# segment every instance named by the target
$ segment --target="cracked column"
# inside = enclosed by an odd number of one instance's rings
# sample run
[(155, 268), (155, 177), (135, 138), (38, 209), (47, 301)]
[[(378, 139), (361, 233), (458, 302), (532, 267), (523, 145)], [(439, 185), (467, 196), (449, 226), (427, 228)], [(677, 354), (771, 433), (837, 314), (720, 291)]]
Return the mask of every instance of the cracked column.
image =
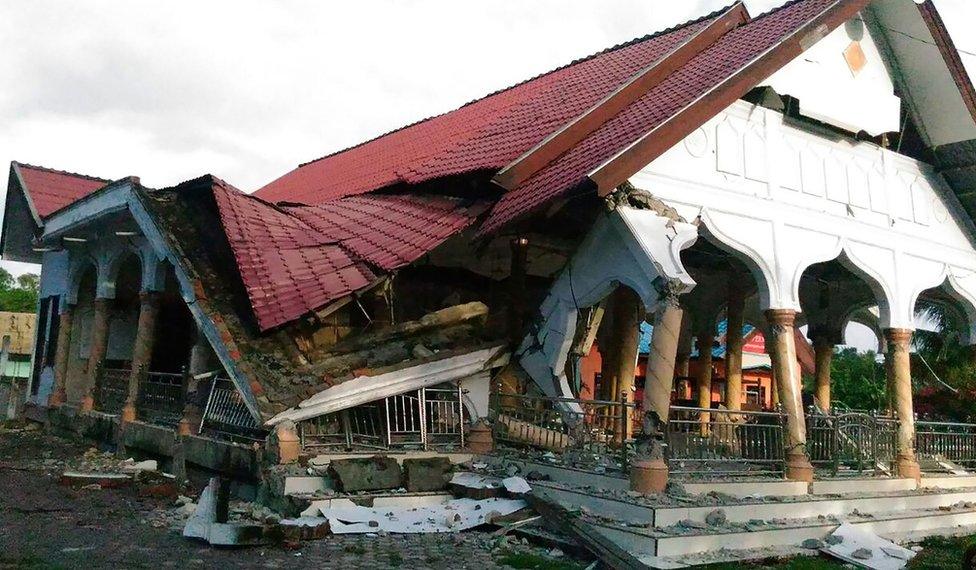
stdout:
[(94, 315), (91, 336), (90, 352), (88, 366), (89, 381), (84, 395), (81, 400), (80, 409), (84, 411), (94, 410), (95, 404), (94, 395), (96, 391), (96, 385), (98, 378), (98, 370), (105, 357), (107, 349), (111, 304), (114, 299), (104, 298), (96, 298), (94, 302)]
[(647, 425), (648, 421), (655, 424), (653, 438), (660, 438), (656, 445), (650, 442), (646, 456), (634, 462), (631, 468), (631, 490), (646, 494), (659, 493), (665, 490), (668, 479), (669, 471), (663, 455), (663, 448), (660, 444), (666, 436), (679, 340), (681, 333), (683, 312), (678, 302), (677, 295), (669, 294), (662, 301), (661, 307), (655, 317), (650, 349), (647, 362), (643, 406), (645, 412), (644, 431), (653, 427)]
[[(697, 335), (698, 357), (698, 367), (696, 378), (697, 383), (698, 407), (706, 410), (711, 408), (712, 382), (712, 349), (715, 338), (715, 327), (713, 319), (707, 319), (700, 329)], [(708, 436), (711, 417), (711, 412), (700, 412), (700, 433), (704, 436)]]
[(132, 364), (128, 385), (127, 398), (120, 417), (123, 422), (129, 422), (137, 419), (137, 413), (136, 408), (139, 396), (140, 381), (144, 374), (148, 372), (152, 357), (156, 334), (156, 323), (159, 310), (160, 293), (148, 291), (140, 294), (140, 307), (136, 335), (133, 347)]
[(67, 400), (66, 389), (68, 360), (70, 354), (71, 332), (74, 310), (73, 305), (66, 305), (59, 316), (59, 324), (55, 356), (54, 379), (54, 385), (47, 404), (52, 407), (64, 405)]
[(742, 402), (742, 354), (744, 343), (742, 332), (744, 321), (744, 308), (745, 296), (741, 286), (731, 283), (729, 300), (727, 312), (726, 347), (726, 382), (725, 407), (733, 411), (741, 410)]
[(920, 468), (915, 456), (915, 423), (913, 405), (910, 359), (910, 347), (913, 331), (909, 329), (885, 329), (885, 337), (887, 341), (890, 363), (887, 369), (889, 376), (889, 386), (893, 388), (893, 399), (898, 418), (897, 454), (896, 467), (899, 476), (918, 480), (920, 476)]
[(786, 477), (791, 480), (813, 482), (813, 469), (806, 452), (806, 432), (801, 390), (801, 379), (796, 366), (797, 361), (794, 332), (795, 311), (790, 309), (769, 309), (765, 314), (770, 326), (770, 334), (767, 340), (767, 347), (773, 356), (774, 374), (782, 406), (786, 415)]

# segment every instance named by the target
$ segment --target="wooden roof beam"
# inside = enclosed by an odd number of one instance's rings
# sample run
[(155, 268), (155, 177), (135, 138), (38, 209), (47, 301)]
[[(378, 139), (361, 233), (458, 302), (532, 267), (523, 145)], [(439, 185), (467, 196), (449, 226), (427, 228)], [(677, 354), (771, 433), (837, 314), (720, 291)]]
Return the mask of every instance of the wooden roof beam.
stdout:
[(497, 173), (491, 180), (507, 190), (513, 189), (565, 152), (581, 141), (611, 118), (637, 100), (712, 44), (729, 31), (750, 21), (750, 14), (740, 0), (698, 32), (649, 66), (643, 69), (584, 113), (565, 125)]
[(589, 174), (590, 180), (596, 185), (599, 195), (605, 196), (630, 177), (744, 95), (750, 90), (863, 9), (869, 4), (871, 0), (836, 0), (802, 27), (765, 51), (738, 71), (696, 99)]

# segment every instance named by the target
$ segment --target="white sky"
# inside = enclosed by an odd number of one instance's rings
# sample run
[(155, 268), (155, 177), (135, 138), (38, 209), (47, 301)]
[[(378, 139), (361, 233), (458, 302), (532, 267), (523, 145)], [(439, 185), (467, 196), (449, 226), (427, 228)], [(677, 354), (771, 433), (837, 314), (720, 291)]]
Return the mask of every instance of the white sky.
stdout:
[[(207, 173), (214, 174), (249, 192), (304, 162), (430, 115), (437, 114), (580, 57), (718, 9), (731, 0), (435, 0), (283, 1), (235, 0), (187, 1), (32, 0), (0, 4), (0, 166), (15, 160), (114, 179), (137, 174), (149, 187), (165, 187)], [(976, 3), (971, 0), (935, 0), (960, 50), (976, 52)], [(753, 16), (781, 4), (783, 0), (746, 0)], [(35, 267), (8, 262), (0, 264), (16, 274)], [(962, 55), (971, 73), (976, 77), (976, 56)]]

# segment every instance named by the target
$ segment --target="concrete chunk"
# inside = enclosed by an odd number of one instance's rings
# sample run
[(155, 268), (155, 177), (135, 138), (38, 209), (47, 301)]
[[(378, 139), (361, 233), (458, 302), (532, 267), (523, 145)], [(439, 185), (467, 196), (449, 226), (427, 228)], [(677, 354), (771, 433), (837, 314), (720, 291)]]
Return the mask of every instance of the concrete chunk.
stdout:
[(339, 489), (346, 492), (394, 489), (401, 487), (402, 483), (401, 469), (397, 461), (391, 457), (381, 456), (375, 456), (367, 458), (337, 459), (331, 462), (329, 468), (329, 473)]
[(449, 458), (442, 456), (424, 458), (408, 458), (403, 461), (404, 480), (406, 488), (409, 492), (419, 492), (438, 491), (446, 489), (452, 477), (452, 465)]

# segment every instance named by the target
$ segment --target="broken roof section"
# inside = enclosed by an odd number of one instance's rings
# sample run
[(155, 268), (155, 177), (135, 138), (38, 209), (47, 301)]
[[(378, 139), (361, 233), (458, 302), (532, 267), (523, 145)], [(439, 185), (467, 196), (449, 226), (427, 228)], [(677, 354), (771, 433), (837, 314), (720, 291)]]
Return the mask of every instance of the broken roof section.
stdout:
[(485, 206), (476, 202), (441, 196), (397, 195), (352, 196), (320, 206), (297, 206), (279, 207), (242, 192), (214, 178), (213, 190), (220, 218), (259, 326), (264, 330), (292, 321), (346, 295), (368, 287), (386, 274), (416, 260), (453, 235), (471, 225)]

